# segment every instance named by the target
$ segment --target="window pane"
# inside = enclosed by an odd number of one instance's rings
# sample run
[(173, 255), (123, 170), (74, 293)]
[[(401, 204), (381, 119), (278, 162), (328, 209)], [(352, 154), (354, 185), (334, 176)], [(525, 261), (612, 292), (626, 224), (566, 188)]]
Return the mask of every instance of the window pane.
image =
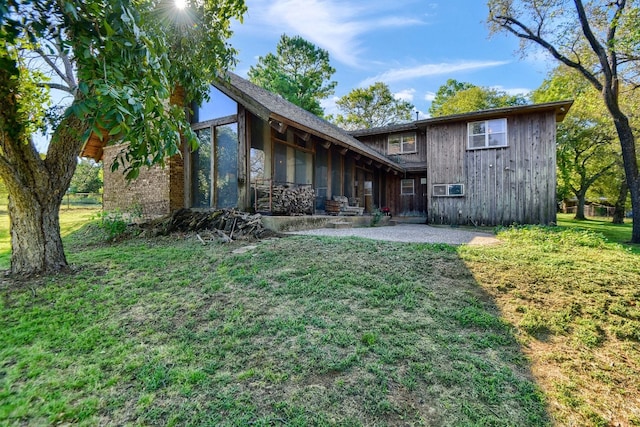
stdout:
[(470, 136), (470, 145), (469, 143), (470, 148), (478, 148), (485, 147), (485, 135), (474, 135)]
[(191, 154), (192, 174), (192, 183), (193, 207), (207, 208), (210, 207), (211, 195), (211, 156), (212, 152), (211, 131), (210, 127), (196, 132), (199, 143), (199, 148)]
[(283, 184), (287, 182), (287, 147), (282, 144), (275, 144), (274, 149), (274, 171), (273, 175), (275, 184)]
[(412, 179), (405, 179), (401, 180), (401, 194), (404, 195), (413, 195), (414, 193), (414, 180)]
[(390, 137), (388, 143), (388, 153), (389, 155), (396, 154), (400, 154), (401, 152), (400, 140), (399, 137)]
[(237, 206), (238, 188), (237, 177), (238, 155), (238, 144), (237, 123), (216, 127), (216, 165), (217, 169), (216, 174), (216, 202), (217, 208), (228, 208)]
[(489, 133), (502, 133), (506, 132), (506, 119), (498, 119), (496, 120), (492, 120), (488, 121)]
[(211, 86), (209, 93), (210, 99), (195, 107), (194, 112), (193, 122), (196, 123), (227, 116), (237, 114), (237, 103), (213, 86)]
[(403, 139), (403, 144), (402, 151), (405, 152), (415, 152), (416, 150), (416, 139), (415, 135), (406, 135)]
[(446, 185), (434, 185), (433, 188), (433, 195), (436, 196), (446, 196), (447, 192), (447, 190)]
[(490, 134), (489, 137), (489, 146), (506, 146), (506, 134), (504, 133), (499, 133), (497, 134)]
[(452, 184), (448, 186), (448, 194), (451, 195), (463, 195), (463, 185), (461, 184)]
[(341, 196), (343, 188), (342, 181), (342, 166), (343, 156), (336, 150), (331, 150), (331, 196)]
[(470, 128), (470, 134), (473, 135), (485, 134), (485, 122), (483, 121), (481, 122), (476, 122), (470, 123), (469, 130)]

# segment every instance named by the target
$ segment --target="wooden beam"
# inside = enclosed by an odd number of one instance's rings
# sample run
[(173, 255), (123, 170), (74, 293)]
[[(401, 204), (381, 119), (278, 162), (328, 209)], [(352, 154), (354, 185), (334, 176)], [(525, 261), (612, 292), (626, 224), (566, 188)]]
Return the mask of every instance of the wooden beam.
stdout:
[(330, 141), (326, 141), (326, 140), (321, 143), (321, 144), (323, 148), (328, 149), (332, 145)]
[(371, 160), (373, 159), (366, 158), (368, 159), (364, 160), (364, 163), (368, 164), (366, 165), (371, 165), (373, 161)]
[(355, 153), (354, 158), (356, 161), (360, 160), (361, 156), (360, 154), (356, 154)]
[(377, 168), (379, 169), (383, 166), (382, 165), (381, 163), (377, 163), (377, 162), (373, 165)]
[(304, 141), (307, 142), (310, 140), (311, 136), (311, 134), (307, 132), (297, 130), (296, 129), (295, 134)]
[(385, 169), (386, 172), (390, 172), (391, 168), (392, 167), (387, 166)]
[(286, 132), (287, 126), (287, 125), (281, 122), (271, 119), (269, 122), (270, 126), (274, 129), (279, 133), (283, 134)]
[(339, 150), (340, 154), (344, 156), (348, 152), (348, 148), (343, 148)]

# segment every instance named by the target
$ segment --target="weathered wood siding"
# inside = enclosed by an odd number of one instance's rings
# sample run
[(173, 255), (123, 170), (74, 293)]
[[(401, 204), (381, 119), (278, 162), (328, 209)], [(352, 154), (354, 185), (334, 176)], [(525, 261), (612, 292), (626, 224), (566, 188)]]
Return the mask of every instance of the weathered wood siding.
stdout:
[[(508, 138), (508, 147), (467, 150), (467, 123), (432, 125), (427, 130), (428, 158), (428, 219), (430, 223), (444, 224), (508, 225), (513, 223), (530, 224), (548, 224), (556, 221), (555, 183), (556, 153), (555, 138), (556, 126), (554, 112), (509, 116), (507, 120)], [(465, 184), (464, 197), (439, 197), (433, 195), (433, 184), (459, 184)]]
[[(393, 216), (417, 215), (426, 216), (426, 193), (428, 185), (421, 184), (421, 179), (426, 177), (424, 170), (428, 158), (427, 139), (423, 129), (416, 132), (416, 140), (417, 152), (409, 154), (387, 155), (387, 145), (389, 136), (394, 134), (383, 134), (359, 137), (358, 139), (372, 148), (406, 168), (413, 171), (405, 174), (399, 174), (387, 173), (385, 179), (381, 181), (381, 193), (379, 197), (380, 203), (379, 207), (389, 207)], [(414, 179), (414, 194), (410, 196), (401, 194), (401, 179)], [(411, 131), (404, 131), (397, 134), (411, 133)]]

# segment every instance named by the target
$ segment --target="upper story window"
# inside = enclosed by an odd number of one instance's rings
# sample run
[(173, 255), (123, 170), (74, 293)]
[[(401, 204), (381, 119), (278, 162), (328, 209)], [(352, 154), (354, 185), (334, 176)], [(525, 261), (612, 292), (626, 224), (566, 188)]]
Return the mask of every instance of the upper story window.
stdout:
[(388, 138), (388, 149), (387, 151), (388, 155), (402, 154), (415, 153), (417, 152), (416, 137), (416, 133), (405, 133), (407, 134), (391, 135)]
[(468, 123), (468, 149), (474, 149), (504, 147), (508, 146), (507, 139), (507, 121), (506, 117), (501, 119), (485, 120)]

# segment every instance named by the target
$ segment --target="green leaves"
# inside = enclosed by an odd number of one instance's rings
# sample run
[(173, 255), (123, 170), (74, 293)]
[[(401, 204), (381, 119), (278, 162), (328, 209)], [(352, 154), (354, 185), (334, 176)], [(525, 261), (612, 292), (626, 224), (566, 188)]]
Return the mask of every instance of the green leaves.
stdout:
[(430, 114), (434, 117), (444, 116), (449, 115), (509, 106), (522, 105), (527, 103), (526, 98), (520, 95), (510, 95), (503, 91), (486, 87), (479, 87), (467, 82), (459, 82), (450, 78), (446, 83), (438, 89), (436, 96), (429, 110)]
[(356, 88), (341, 98), (336, 102), (337, 106), (344, 115), (338, 115), (335, 121), (337, 125), (349, 130), (378, 127), (410, 121), (411, 120), (414, 107), (410, 102), (395, 98), (386, 84), (381, 82), (377, 82), (367, 88)]
[(323, 110), (320, 104), (320, 100), (328, 98), (334, 91), (337, 82), (329, 80), (336, 70), (330, 66), (329, 55), (327, 51), (319, 48), (299, 36), (289, 37), (283, 33), (277, 46), (275, 55), (271, 53), (259, 58), (258, 63), (255, 67), (251, 67), (248, 73), (251, 82), (270, 91), (281, 95), (289, 101), (319, 116), (323, 116)]

